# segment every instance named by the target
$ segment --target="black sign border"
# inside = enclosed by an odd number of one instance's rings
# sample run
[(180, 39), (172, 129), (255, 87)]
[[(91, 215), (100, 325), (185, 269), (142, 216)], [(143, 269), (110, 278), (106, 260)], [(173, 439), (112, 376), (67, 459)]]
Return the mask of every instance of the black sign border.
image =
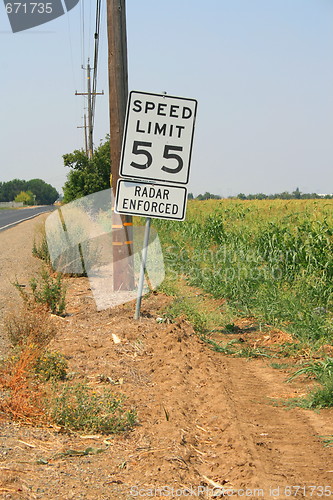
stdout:
[(165, 181), (157, 178), (151, 177), (145, 177), (146, 180), (151, 181), (163, 182), (171, 184), (182, 185), (187, 185), (189, 181), (190, 169), (191, 165), (193, 142), (194, 138), (194, 134), (196, 122), (197, 106), (198, 102), (196, 99), (174, 96), (166, 94), (160, 94), (148, 92), (134, 91), (130, 91), (128, 99), (123, 137), (122, 146), (120, 165), (119, 175), (124, 178), (133, 179), (138, 179), (143, 180), (143, 177), (137, 177), (134, 175), (123, 174), (124, 154), (128, 128), (128, 124), (130, 112), (130, 106), (131, 98), (132, 94), (139, 94), (149, 96), (168, 98), (191, 101), (195, 103), (193, 126), (190, 148), (189, 157), (187, 177), (186, 181), (184, 182), (168, 180)]
[(161, 216), (147, 215), (147, 213), (135, 213), (131, 212), (119, 211), (117, 209), (119, 199), (120, 183), (123, 182), (131, 182), (137, 184), (141, 184), (145, 186), (150, 186), (152, 187), (159, 186), (164, 188), (169, 186), (166, 184), (154, 183), (146, 182), (142, 182), (132, 178), (131, 179), (123, 178), (122, 179), (118, 179), (117, 186), (115, 203), (114, 208), (115, 213), (134, 216), (147, 217), (151, 218), (172, 220), (177, 221), (181, 221), (185, 220), (186, 215), (187, 197), (187, 186), (178, 186), (170, 185), (169, 187), (178, 187), (181, 189), (185, 190), (184, 205), (183, 204), (182, 218), (169, 217), (165, 216)]

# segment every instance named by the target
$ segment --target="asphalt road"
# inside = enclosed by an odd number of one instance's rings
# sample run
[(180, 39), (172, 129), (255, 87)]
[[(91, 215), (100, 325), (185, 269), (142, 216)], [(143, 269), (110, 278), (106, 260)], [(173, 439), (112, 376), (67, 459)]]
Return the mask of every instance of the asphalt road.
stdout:
[(41, 206), (23, 209), (8, 209), (0, 210), (0, 231), (7, 229), (16, 225), (23, 221), (28, 220), (42, 213), (52, 211), (58, 207), (51, 205), (49, 206)]

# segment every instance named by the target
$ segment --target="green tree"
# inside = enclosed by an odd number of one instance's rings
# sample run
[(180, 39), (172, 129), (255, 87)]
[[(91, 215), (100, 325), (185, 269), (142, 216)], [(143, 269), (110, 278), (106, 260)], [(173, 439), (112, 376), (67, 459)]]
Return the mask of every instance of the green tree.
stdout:
[(295, 199), (300, 199), (301, 197), (301, 193), (298, 187), (297, 187), (295, 191), (292, 194)]
[(26, 181), (18, 179), (13, 179), (13, 180), (6, 182), (2, 182), (0, 186), (0, 201), (6, 202), (13, 201), (18, 194), (22, 191), (26, 191), (27, 190)]
[(23, 202), (25, 206), (26, 205), (32, 205), (34, 202), (34, 196), (32, 192), (30, 191), (24, 192), (26, 191), (22, 191), (15, 197), (14, 201), (17, 202)]
[(55, 188), (41, 179), (33, 179), (28, 181), (17, 179), (9, 181), (0, 183), (0, 201), (13, 201), (17, 195), (18, 195), (22, 192), (32, 191), (31, 192), (36, 198), (36, 204), (47, 204), (45, 205), (53, 204), (55, 200), (59, 197), (59, 194)]
[(106, 189), (110, 188), (110, 175), (111, 171), (110, 152), (110, 146), (109, 139), (106, 137), (106, 141), (99, 146), (95, 151), (92, 159), (89, 159), (83, 150), (76, 150), (72, 153), (63, 155), (64, 165), (71, 169), (67, 176), (67, 180), (63, 188), (64, 194), (64, 202), (67, 203), (78, 198)]
[(50, 205), (54, 203), (58, 198), (59, 194), (55, 188), (49, 184), (40, 179), (34, 179), (27, 181), (27, 189), (31, 191), (36, 197), (36, 204), (41, 205)]
[(203, 194), (205, 195), (199, 194), (196, 199), (199, 200), (217, 199), (221, 199), (221, 196), (217, 195), (207, 192), (206, 192)]

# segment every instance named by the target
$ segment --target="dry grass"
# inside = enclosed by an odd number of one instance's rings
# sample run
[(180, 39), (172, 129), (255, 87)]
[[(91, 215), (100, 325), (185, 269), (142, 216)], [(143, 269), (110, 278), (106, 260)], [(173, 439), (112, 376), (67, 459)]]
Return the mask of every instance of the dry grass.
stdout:
[(56, 329), (45, 307), (37, 307), (33, 309), (22, 308), (17, 314), (12, 313), (6, 317), (5, 330), (17, 353), (5, 361), (0, 371), (0, 414), (30, 424), (42, 421), (45, 417), (43, 406), (44, 395), (42, 387), (35, 375), (35, 368), (37, 361), (41, 356), (49, 343), (56, 334)]
[(0, 375), (0, 392), (1, 396), (0, 403), (0, 414), (9, 416), (15, 420), (20, 420), (31, 424), (43, 419), (44, 413), (41, 403), (43, 399), (41, 390), (33, 376), (33, 367), (41, 352), (41, 348), (33, 345), (28, 345), (22, 350), (18, 356), (13, 356), (4, 366)]
[(12, 345), (22, 347), (32, 344), (41, 348), (46, 346), (56, 336), (56, 329), (55, 325), (52, 321), (46, 307), (37, 304), (33, 309), (27, 308), (23, 308), (17, 313), (10, 313), (5, 320), (5, 331)]

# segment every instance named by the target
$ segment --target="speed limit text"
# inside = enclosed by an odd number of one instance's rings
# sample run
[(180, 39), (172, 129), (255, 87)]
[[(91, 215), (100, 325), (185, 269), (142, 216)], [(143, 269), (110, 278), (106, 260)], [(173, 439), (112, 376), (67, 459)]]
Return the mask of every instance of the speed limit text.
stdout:
[[(192, 117), (192, 109), (186, 106), (183, 106), (161, 102), (157, 103), (150, 101), (143, 102), (138, 99), (133, 102), (132, 111), (146, 114), (149, 119), (155, 115), (158, 117), (164, 117), (187, 120)], [(138, 119), (136, 123), (136, 132), (157, 135), (161, 135), (165, 137), (176, 137), (180, 139), (182, 137), (182, 133), (185, 128), (185, 125), (177, 125), (173, 123), (162, 123), (159, 121), (153, 121), (151, 118), (148, 122), (142, 123), (142, 120)]]

